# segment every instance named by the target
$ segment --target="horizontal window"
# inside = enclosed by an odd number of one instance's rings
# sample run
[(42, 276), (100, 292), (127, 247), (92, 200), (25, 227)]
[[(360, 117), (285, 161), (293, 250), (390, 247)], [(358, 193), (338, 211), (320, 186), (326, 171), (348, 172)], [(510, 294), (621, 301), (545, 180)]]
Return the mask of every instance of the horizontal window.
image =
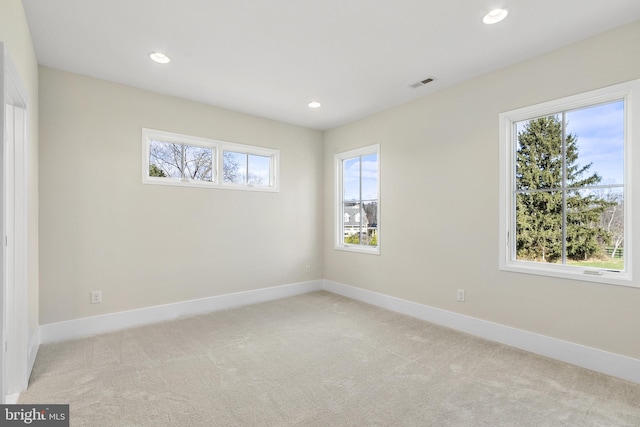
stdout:
[(149, 142), (149, 177), (176, 179), (182, 181), (194, 181), (213, 182), (213, 160), (215, 157), (215, 148), (211, 147), (204, 147), (182, 144), (174, 142), (168, 142), (151, 139)]
[(279, 151), (265, 148), (208, 139), (143, 128), (143, 183), (148, 184), (189, 186), (264, 191), (279, 191), (276, 170), (279, 164)]
[(631, 115), (632, 95), (638, 98), (640, 84), (636, 81), (500, 114), (501, 144), (501, 227), (500, 268), (504, 270), (618, 284), (630, 285), (633, 261), (631, 246), (633, 239), (630, 228), (632, 187), (631, 171), (639, 168), (637, 154), (631, 158), (631, 130), (639, 121)]

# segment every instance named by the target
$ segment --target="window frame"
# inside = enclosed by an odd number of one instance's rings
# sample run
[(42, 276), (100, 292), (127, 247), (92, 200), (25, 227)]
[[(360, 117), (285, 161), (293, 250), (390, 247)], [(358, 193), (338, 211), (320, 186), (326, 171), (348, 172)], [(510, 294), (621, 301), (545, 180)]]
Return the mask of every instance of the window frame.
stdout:
[[(268, 192), (279, 192), (279, 172), (280, 150), (199, 137), (158, 130), (143, 127), (142, 132), (142, 183), (146, 184), (191, 187), (225, 189)], [(165, 142), (212, 149), (212, 181), (204, 181), (164, 177), (149, 177), (150, 159), (150, 149), (151, 141)], [(225, 182), (223, 178), (224, 164), (223, 153), (227, 151), (236, 152), (251, 155), (256, 155), (270, 158), (269, 185), (242, 184)]]
[[(624, 286), (640, 287), (632, 282), (632, 273), (635, 261), (633, 248), (640, 243), (632, 228), (632, 209), (640, 213), (640, 207), (635, 205), (633, 194), (634, 188), (640, 188), (640, 184), (633, 182), (634, 176), (640, 176), (634, 169), (640, 171), (640, 159), (631, 146), (640, 142), (640, 80), (632, 81), (505, 112), (499, 114), (500, 163), (499, 270)], [(615, 271), (599, 268), (552, 264), (520, 260), (515, 259), (516, 218), (514, 193), (515, 189), (516, 157), (517, 149), (515, 123), (561, 112), (594, 106), (618, 100), (624, 100), (624, 213), (625, 271)]]
[[(375, 144), (339, 153), (334, 155), (335, 187), (334, 226), (334, 249), (344, 251), (378, 255), (380, 254), (381, 240), (381, 198), (380, 189), (381, 178), (380, 167), (381, 163), (380, 152), (380, 144)], [(344, 243), (344, 239), (345, 213), (342, 208), (343, 202), (343, 161), (372, 154), (376, 154), (377, 164), (377, 180), (376, 184), (377, 198), (377, 245), (373, 246), (357, 244), (350, 244)]]

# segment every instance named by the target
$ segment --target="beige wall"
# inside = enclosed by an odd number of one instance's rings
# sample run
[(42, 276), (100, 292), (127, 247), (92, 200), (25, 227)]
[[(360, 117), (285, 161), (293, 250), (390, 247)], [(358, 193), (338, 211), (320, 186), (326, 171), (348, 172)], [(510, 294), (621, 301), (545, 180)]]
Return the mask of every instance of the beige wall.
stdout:
[[(499, 155), (498, 116), (501, 112), (629, 80), (640, 78), (640, 56), (638, 52), (640, 21), (616, 30), (407, 104), (325, 133), (325, 202), (324, 278), (397, 297), (633, 357), (640, 358), (640, 289), (504, 272), (498, 270)], [(334, 203), (333, 158), (335, 153), (375, 143), (381, 143), (381, 256), (376, 256), (333, 250)], [(457, 288), (466, 289), (466, 303), (456, 302)]]
[(28, 151), (27, 155), (28, 169), (27, 183), (28, 199), (28, 256), (27, 263), (29, 306), (29, 333), (32, 337), (38, 325), (39, 278), (38, 263), (38, 67), (30, 34), (21, 0), (1, 0), (0, 5), (0, 41), (4, 43), (17, 69), (28, 95)]
[[(41, 324), (322, 278), (322, 132), (271, 121), (66, 72), (40, 67), (41, 145), (40, 149), (41, 223), (41, 295), (40, 318)], [(147, 185), (141, 183), (142, 154), (141, 131), (143, 127), (276, 149), (280, 150), (281, 192), (275, 193)], [(91, 290), (102, 290), (102, 304), (90, 304)], [(311, 265), (311, 274), (305, 274), (305, 264)]]

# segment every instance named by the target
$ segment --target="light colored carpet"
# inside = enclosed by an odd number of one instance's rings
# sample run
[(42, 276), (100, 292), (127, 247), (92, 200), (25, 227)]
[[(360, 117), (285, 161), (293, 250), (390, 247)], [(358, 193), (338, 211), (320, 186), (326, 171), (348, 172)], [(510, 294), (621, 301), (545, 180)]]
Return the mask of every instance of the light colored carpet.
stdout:
[(326, 292), (316, 292), (301, 296), (67, 342), (41, 346), (28, 390), (19, 398), (19, 403), (70, 403), (71, 426), (467, 426), (640, 426), (640, 386), (444, 328)]

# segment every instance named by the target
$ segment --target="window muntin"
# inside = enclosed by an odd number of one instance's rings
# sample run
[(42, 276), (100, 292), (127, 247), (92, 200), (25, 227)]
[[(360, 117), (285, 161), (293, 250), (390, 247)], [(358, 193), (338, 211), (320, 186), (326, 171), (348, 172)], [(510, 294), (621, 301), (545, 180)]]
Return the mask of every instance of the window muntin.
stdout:
[(279, 151), (265, 148), (189, 136), (149, 129), (143, 129), (143, 183), (150, 184), (208, 187), (261, 191), (279, 191), (276, 169), (279, 165)]
[(340, 249), (374, 253), (379, 253), (379, 146), (376, 145), (335, 155), (337, 178), (336, 225), (336, 248)]
[(640, 86), (636, 81), (501, 114), (501, 154), (504, 164), (501, 174), (501, 235), (506, 238), (500, 248), (500, 268), (505, 270), (628, 285), (631, 279), (631, 230), (628, 222), (631, 208), (631, 165), (639, 163), (630, 156), (632, 119), (631, 113), (632, 87), (637, 92)]

